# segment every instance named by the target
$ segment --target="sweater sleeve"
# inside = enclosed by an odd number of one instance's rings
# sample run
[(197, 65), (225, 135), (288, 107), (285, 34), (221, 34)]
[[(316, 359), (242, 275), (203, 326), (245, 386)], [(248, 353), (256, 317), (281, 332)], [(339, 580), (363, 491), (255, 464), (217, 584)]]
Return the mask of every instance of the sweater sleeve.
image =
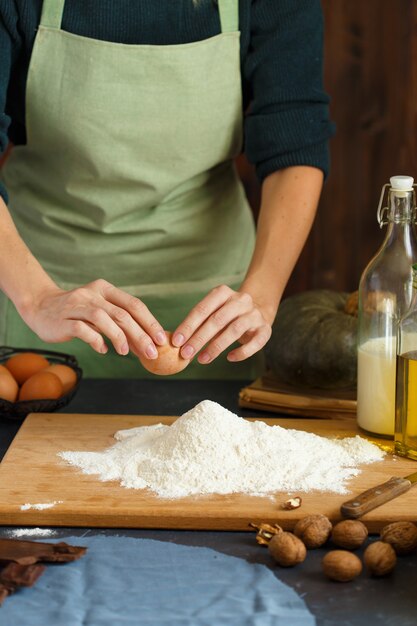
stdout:
[[(7, 112), (7, 97), (12, 67), (16, 59), (16, 53), (18, 46), (18, 19), (16, 6), (14, 0), (0, 0), (0, 156), (4, 154), (9, 142), (8, 135), (8, 131), (11, 119)], [(0, 195), (7, 203), (8, 199), (7, 191), (0, 181)]]
[(322, 89), (323, 22), (320, 0), (254, 0), (251, 12), (251, 39), (249, 52), (244, 68), (244, 79), (250, 95), (251, 105), (245, 120), (245, 151), (249, 161), (253, 163), (261, 180), (274, 171), (293, 165), (310, 165), (322, 169), (326, 176), (329, 168), (328, 139), (334, 132), (334, 127), (328, 116), (328, 97)]

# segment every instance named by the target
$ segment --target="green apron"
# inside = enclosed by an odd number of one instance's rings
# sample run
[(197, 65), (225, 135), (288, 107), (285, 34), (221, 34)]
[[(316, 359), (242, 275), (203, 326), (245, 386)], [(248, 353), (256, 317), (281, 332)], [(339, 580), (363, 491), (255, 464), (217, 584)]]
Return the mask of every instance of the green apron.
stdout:
[[(238, 0), (218, 0), (222, 34), (199, 42), (176, 45), (125, 45), (74, 35), (60, 29), (65, 0), (44, 0), (41, 21), (35, 40), (27, 81), (26, 106), (27, 145), (15, 147), (1, 173), (10, 196), (9, 209), (21, 236), (50, 276), (64, 289), (72, 289), (101, 277), (143, 300), (166, 330), (174, 330), (198, 301), (214, 286), (225, 283), (236, 289), (241, 283), (252, 255), (255, 236), (253, 218), (233, 163), (242, 146), (242, 106), (238, 20)], [(46, 346), (24, 323), (4, 294), (1, 299), (0, 342), (14, 346), (45, 347), (74, 353), (88, 377), (150, 377), (133, 354), (123, 357), (110, 350), (106, 356), (99, 355), (80, 340)], [(179, 377), (206, 378), (237, 378), (257, 376), (260, 358), (231, 364), (223, 357), (204, 367), (194, 361)]]

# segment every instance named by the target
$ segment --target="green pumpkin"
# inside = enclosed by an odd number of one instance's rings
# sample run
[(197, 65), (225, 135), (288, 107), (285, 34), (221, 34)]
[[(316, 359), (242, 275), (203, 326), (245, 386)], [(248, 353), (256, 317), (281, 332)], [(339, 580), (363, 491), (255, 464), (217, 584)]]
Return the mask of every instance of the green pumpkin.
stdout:
[(350, 294), (325, 290), (313, 290), (294, 295), (281, 302), (272, 330), (272, 336), (265, 349), (268, 368), (279, 380), (295, 386), (328, 389), (356, 388), (357, 374), (357, 320), (355, 308)]

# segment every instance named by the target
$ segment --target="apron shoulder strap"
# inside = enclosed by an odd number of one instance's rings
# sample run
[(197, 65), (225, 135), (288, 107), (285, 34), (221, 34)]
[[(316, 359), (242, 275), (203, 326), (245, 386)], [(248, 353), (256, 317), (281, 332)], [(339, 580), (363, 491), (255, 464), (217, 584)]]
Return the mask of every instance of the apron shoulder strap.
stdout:
[(58, 30), (62, 29), (61, 28), (62, 18), (65, 4), (65, 0), (44, 0), (43, 2), (41, 15), (40, 26), (42, 26)]
[(239, 0), (218, 0), (219, 11), (220, 15), (221, 29), (222, 33), (235, 32), (239, 30)]

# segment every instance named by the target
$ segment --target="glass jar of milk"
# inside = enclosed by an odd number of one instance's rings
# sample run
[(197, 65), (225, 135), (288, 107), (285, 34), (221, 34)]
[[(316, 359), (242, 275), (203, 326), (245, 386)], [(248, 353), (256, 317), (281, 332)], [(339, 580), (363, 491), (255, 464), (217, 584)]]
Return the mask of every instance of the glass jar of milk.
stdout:
[[(359, 297), (357, 417), (359, 427), (373, 434), (393, 438), (395, 427), (395, 389), (397, 340), (398, 322), (410, 306), (412, 294), (412, 265), (417, 262), (417, 241), (414, 226), (416, 222), (416, 203), (414, 189), (414, 178), (407, 176), (395, 176), (390, 179), (390, 185), (385, 185), (382, 190), (377, 216), (380, 227), (387, 226), (386, 236), (380, 249), (364, 270), (359, 284)], [(383, 207), (386, 188), (388, 188), (388, 206)]]

